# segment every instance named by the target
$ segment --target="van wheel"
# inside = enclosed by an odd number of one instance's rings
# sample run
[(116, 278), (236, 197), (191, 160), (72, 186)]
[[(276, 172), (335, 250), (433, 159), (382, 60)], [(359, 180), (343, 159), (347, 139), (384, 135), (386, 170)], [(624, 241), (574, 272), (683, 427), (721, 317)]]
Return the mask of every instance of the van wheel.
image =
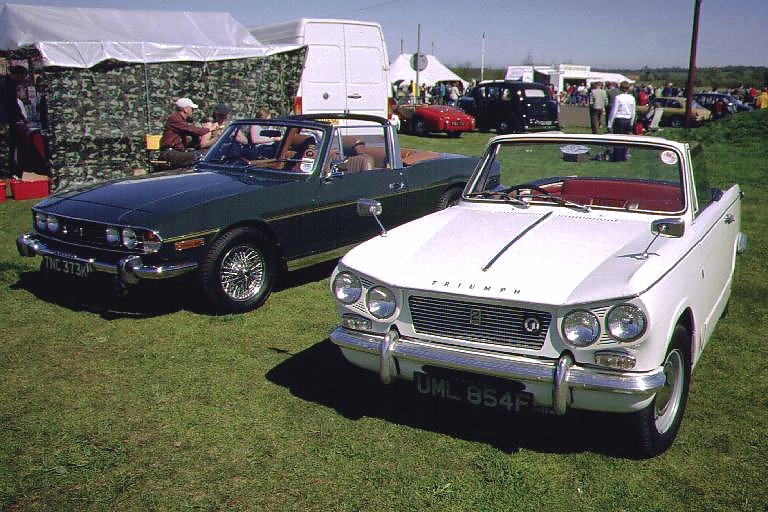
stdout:
[(415, 117), (412, 121), (412, 130), (415, 135), (420, 136), (426, 135), (427, 131), (425, 122), (423, 118), (419, 117)]
[(460, 138), (462, 134), (462, 132), (460, 131), (451, 131), (446, 133), (448, 134), (447, 135), (452, 138)]
[(202, 260), (198, 273), (198, 283), (209, 306), (216, 312), (237, 313), (249, 311), (258, 307), (264, 303), (272, 291), (276, 277), (276, 258), (270, 244), (260, 232), (251, 228), (238, 228), (227, 232), (214, 242)]
[(670, 345), (663, 364), (665, 383), (662, 389), (658, 391), (652, 402), (644, 409), (633, 414), (631, 419), (634, 425), (637, 435), (639, 454), (643, 456), (651, 457), (662, 453), (670, 447), (678, 433), (687, 401), (691, 372), (691, 362), (689, 353), (690, 339), (688, 332), (683, 326), (677, 325), (674, 331)]

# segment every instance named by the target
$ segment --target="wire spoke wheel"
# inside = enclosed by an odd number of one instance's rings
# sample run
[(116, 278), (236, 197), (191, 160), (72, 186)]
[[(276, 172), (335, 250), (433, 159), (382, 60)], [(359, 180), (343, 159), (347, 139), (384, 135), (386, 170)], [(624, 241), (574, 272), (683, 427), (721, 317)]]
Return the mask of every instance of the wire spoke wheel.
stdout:
[(222, 259), (220, 269), (220, 283), (224, 293), (232, 299), (241, 301), (250, 299), (259, 293), (264, 282), (265, 276), (265, 263), (262, 254), (251, 245), (241, 245), (234, 247), (227, 252)]

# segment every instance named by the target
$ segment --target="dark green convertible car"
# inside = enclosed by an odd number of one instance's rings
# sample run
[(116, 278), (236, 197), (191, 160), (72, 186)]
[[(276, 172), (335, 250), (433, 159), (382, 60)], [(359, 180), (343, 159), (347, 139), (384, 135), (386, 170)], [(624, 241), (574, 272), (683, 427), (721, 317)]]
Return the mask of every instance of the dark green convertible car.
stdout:
[(281, 272), (345, 247), (377, 234), (378, 225), (356, 214), (356, 200), (362, 197), (376, 199), (384, 205), (382, 221), (389, 228), (455, 203), (478, 159), (441, 153), (400, 149), (395, 129), (383, 118), (359, 115), (330, 114), (272, 119), (234, 121), (194, 169), (173, 171), (91, 185), (52, 196), (33, 206), (33, 230), (17, 237), (18, 251), (24, 256), (42, 256), (41, 270), (85, 280), (97, 273), (112, 275), (123, 289), (142, 280), (157, 280), (191, 274), (204, 301), (216, 312), (243, 312), (258, 307), (267, 299)]

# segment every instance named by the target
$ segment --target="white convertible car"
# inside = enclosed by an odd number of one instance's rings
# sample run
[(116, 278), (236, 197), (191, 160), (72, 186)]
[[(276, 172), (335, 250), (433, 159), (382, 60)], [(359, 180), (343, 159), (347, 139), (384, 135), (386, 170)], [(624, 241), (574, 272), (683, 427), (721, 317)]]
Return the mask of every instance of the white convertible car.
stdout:
[[(570, 408), (629, 414), (640, 454), (652, 456), (668, 449), (677, 434), (686, 404), (691, 374), (729, 301), (736, 255), (746, 249), (746, 238), (740, 231), (741, 188), (711, 189), (707, 183), (699, 147), (658, 138), (614, 135), (524, 134), (492, 138), (458, 205), (398, 227), (356, 247), (339, 262), (330, 282), (342, 322), (330, 336), (350, 363), (377, 372), (385, 384), (397, 379), (413, 380), (415, 392), (482, 407), (546, 409), (562, 415)], [(377, 215), (382, 207), (374, 200), (360, 200), (359, 213)]]

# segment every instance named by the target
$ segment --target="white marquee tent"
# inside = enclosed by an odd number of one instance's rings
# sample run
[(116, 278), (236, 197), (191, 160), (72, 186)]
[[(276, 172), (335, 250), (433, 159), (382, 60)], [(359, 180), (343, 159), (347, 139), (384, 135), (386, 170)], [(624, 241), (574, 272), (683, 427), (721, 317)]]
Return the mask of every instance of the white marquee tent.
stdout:
[(42, 57), (44, 66), (58, 66), (76, 68), (88, 68), (108, 59), (131, 63), (186, 61), (200, 62), (265, 56), (292, 49), (288, 47), (271, 48), (265, 47), (249, 33), (247, 29), (226, 12), (199, 12), (153, 11), (7, 4), (0, 15), (0, 50), (12, 50), (34, 45)]
[[(422, 84), (430, 86), (440, 81), (460, 81), (466, 87), (468, 82), (464, 80), (439, 61), (434, 55), (425, 55), (427, 61), (427, 65), (423, 70), (419, 72), (418, 81)], [(399, 81), (403, 81), (407, 83), (411, 81), (417, 82), (416, 72), (411, 65), (411, 60), (412, 54), (401, 54), (390, 64), (390, 82), (395, 83)]]

